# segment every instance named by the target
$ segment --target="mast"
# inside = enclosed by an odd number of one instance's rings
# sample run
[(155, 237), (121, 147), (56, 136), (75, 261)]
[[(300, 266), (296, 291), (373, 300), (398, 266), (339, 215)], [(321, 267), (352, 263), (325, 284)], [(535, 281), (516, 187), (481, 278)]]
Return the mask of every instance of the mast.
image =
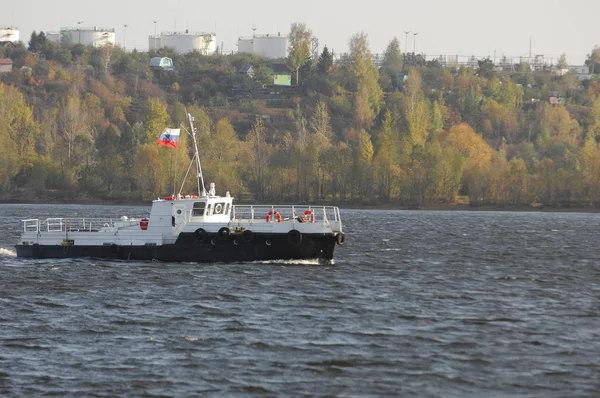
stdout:
[(193, 124), (194, 118), (190, 113), (187, 113), (188, 118), (190, 125), (191, 130), (191, 134), (193, 138), (194, 146), (195, 154), (194, 152), (194, 157), (196, 161), (196, 165), (198, 181), (198, 186), (199, 196), (207, 196), (203, 177), (198, 149), (196, 135), (197, 131)]

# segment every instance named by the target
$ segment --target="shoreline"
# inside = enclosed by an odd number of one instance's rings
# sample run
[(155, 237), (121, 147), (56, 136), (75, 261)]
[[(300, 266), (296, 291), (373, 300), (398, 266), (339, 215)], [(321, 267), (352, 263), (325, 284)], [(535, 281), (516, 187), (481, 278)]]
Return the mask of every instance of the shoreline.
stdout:
[[(392, 210), (411, 211), (471, 211), (494, 212), (542, 212), (577, 213), (600, 213), (600, 208), (588, 207), (555, 207), (533, 206), (485, 205), (472, 206), (466, 203), (457, 203), (453, 204), (416, 206), (404, 206), (392, 204), (369, 205), (359, 204), (341, 204), (322, 203), (302, 204), (287, 202), (281, 202), (276, 205), (319, 206), (336, 206), (343, 210), (379, 210), (388, 211)], [(58, 201), (60, 200), (29, 200), (0, 198), (0, 205), (8, 204), (11, 205), (70, 205), (125, 206), (151, 206), (151, 201), (143, 201), (133, 200), (129, 201), (117, 200), (81, 199)], [(240, 201), (236, 204), (243, 205), (257, 204), (246, 201)]]

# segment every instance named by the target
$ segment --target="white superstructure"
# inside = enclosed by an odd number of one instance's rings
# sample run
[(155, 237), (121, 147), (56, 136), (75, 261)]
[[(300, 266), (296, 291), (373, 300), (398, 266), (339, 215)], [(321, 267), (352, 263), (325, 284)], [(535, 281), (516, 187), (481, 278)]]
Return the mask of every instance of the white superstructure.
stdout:
[(240, 37), (238, 40), (238, 52), (252, 54), (273, 59), (286, 58), (288, 54), (288, 40), (286, 36), (283, 36), (279, 34), (273, 35), (269, 34), (263, 35), (257, 35), (247, 38)]
[(0, 24), (0, 43), (17, 43), (19, 40), (19, 31), (17, 27), (11, 26), (1, 26)]
[(204, 55), (210, 55), (216, 52), (216, 34), (204, 32), (191, 32), (187, 30), (183, 32), (161, 32), (160, 35), (153, 35), (149, 36), (149, 50), (156, 50), (163, 47), (169, 47), (174, 49), (179, 53), (187, 53), (197, 51)]
[(79, 43), (86, 46), (99, 47), (110, 45), (114, 46), (116, 42), (114, 29), (95, 26), (93, 27), (65, 27), (61, 28), (60, 32), (48, 32), (46, 36), (49, 41), (55, 42), (59, 42), (62, 40), (75, 44)]

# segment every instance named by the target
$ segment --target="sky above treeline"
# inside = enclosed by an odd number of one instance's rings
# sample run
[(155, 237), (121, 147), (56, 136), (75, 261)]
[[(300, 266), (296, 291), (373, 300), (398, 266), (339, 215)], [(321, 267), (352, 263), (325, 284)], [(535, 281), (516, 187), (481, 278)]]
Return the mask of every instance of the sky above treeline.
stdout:
[(504, 55), (514, 58), (529, 56), (530, 52), (555, 62), (561, 54), (566, 53), (569, 64), (582, 64), (595, 45), (600, 45), (600, 32), (597, 21), (600, 14), (600, 0), (506, 0), (494, 2), (483, 0), (423, 0), (419, 1), (385, 0), (360, 1), (354, 0), (311, 0), (297, 1), (249, 0), (212, 1), (184, 0), (104, 0), (97, 2), (66, 0), (6, 0), (1, 6), (0, 25), (13, 25), (19, 28), (21, 40), (27, 44), (32, 31), (57, 31), (62, 27), (106, 27), (115, 29), (117, 44), (128, 49), (148, 50), (148, 36), (155, 32), (185, 30), (216, 33), (218, 47), (222, 44), (225, 52), (237, 51), (237, 37), (251, 35), (254, 27), (257, 34), (287, 34), (292, 22), (305, 22), (319, 40), (320, 48), (326, 45), (338, 54), (347, 52), (349, 39), (353, 34), (362, 31), (368, 35), (372, 53), (382, 53), (390, 40), (396, 37), (400, 40), (402, 51), (424, 53), (429, 57), (451, 55), (499, 58)]

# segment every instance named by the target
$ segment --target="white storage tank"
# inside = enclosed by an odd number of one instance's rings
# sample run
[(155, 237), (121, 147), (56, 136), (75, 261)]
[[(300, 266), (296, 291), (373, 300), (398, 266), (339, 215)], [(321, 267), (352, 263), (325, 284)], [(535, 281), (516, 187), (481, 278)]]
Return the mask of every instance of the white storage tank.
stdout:
[(163, 47), (169, 47), (174, 49), (179, 53), (187, 53), (197, 51), (204, 55), (209, 55), (216, 52), (216, 36), (214, 33), (198, 32), (192, 32), (186, 31), (184, 32), (161, 32), (160, 36), (149, 35), (149, 47), (151, 50)]
[(238, 52), (253, 54), (264, 57), (273, 59), (286, 58), (288, 54), (288, 41), (286, 36), (281, 36), (279, 33), (274, 35), (269, 34), (263, 35), (259, 35), (249, 38), (239, 38), (238, 43)]
[(83, 27), (69, 27), (61, 28), (60, 32), (48, 32), (47, 36), (48, 40), (55, 42), (60, 42), (61, 39), (66, 40), (74, 44), (80, 43), (86, 46), (101, 47), (107, 45), (116, 45), (115, 30), (111, 28), (106, 28), (94, 26), (93, 28)]
[(159, 35), (153, 35), (149, 36), (149, 50), (156, 50), (162, 47), (161, 42), (161, 36)]
[(47, 40), (51, 42), (58, 43), (60, 42), (61, 37), (61, 33), (59, 32), (53, 32), (50, 31), (45, 33), (46, 37)]
[(11, 26), (1, 26), (0, 24), (0, 43), (3, 43), (2, 44), (11, 42), (12, 43), (17, 43), (19, 40), (19, 31), (17, 27)]
[(253, 54), (254, 52), (254, 39), (252, 38), (239, 38), (238, 41), (238, 52), (240, 53)]

